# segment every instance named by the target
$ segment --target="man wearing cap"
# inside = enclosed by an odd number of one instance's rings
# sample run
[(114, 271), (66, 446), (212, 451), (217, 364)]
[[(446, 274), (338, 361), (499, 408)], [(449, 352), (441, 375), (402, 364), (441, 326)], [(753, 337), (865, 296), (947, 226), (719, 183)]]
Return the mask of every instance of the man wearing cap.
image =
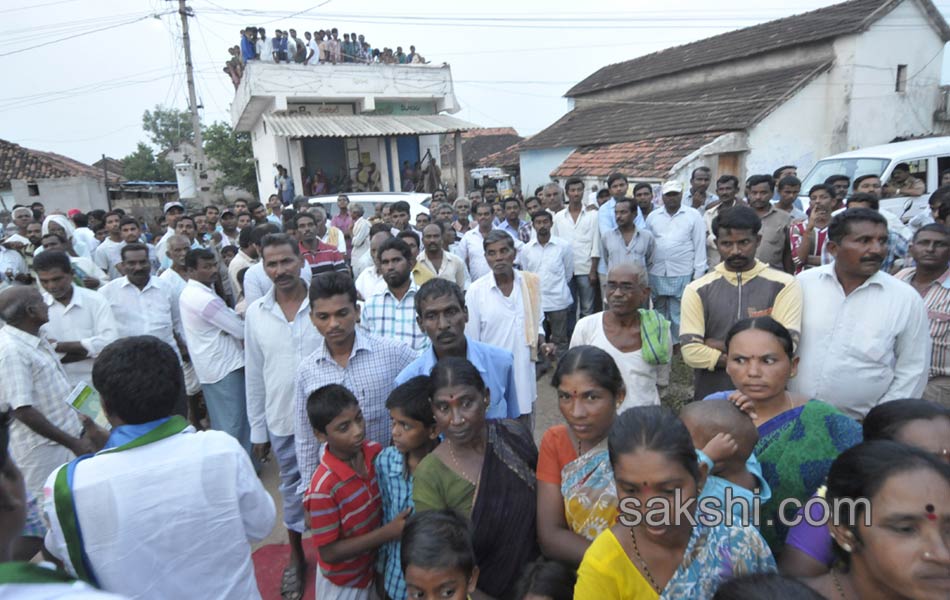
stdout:
[[(162, 237), (156, 244), (156, 254), (160, 257), (166, 257), (166, 250), (165, 245), (168, 239), (176, 234), (176, 226), (179, 219), (184, 213), (184, 205), (180, 202), (175, 201), (165, 203), (163, 210), (167, 228), (165, 233)], [(162, 259), (163, 267), (167, 267), (166, 261)]]
[(649, 278), (652, 298), (655, 308), (671, 321), (671, 333), (674, 341), (679, 339), (680, 303), (685, 287), (694, 279), (701, 277), (706, 272), (706, 229), (701, 215), (696, 209), (682, 204), (683, 183), (672, 180), (664, 183), (661, 189), (664, 209), (652, 211), (646, 219), (646, 227), (653, 233), (655, 244), (653, 263), (649, 268)]

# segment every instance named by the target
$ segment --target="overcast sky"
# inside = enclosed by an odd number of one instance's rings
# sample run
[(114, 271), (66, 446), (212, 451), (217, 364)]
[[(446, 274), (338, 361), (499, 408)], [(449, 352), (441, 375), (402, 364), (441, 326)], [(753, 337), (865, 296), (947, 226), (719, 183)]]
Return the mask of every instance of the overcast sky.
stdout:
[[(228, 47), (239, 43), (239, 29), (252, 24), (274, 29), (320, 30), (335, 27), (342, 31), (362, 33), (373, 47), (415, 46), (428, 60), (452, 65), (456, 94), (462, 106), (459, 117), (486, 127), (512, 126), (522, 135), (535, 134), (566, 112), (565, 90), (599, 67), (731, 30), (833, 4), (823, 0), (719, 0), (712, 9), (708, 0), (669, 0), (658, 4), (625, 0), (543, 1), (481, 0), (477, 2), (345, 0), (190, 0), (196, 16), (190, 22), (198, 92), (203, 122), (228, 121), (233, 87), (223, 69)], [(187, 96), (177, 3), (166, 0), (4, 0), (0, 5), (4, 42), (0, 52), (0, 137), (35, 149), (57, 152), (91, 164), (104, 154), (118, 158), (128, 155), (145, 137), (141, 129), (142, 112), (158, 104), (187, 109)], [(936, 3), (946, 17), (950, 15), (950, 0)], [(950, 81), (950, 64), (944, 60), (944, 81)]]

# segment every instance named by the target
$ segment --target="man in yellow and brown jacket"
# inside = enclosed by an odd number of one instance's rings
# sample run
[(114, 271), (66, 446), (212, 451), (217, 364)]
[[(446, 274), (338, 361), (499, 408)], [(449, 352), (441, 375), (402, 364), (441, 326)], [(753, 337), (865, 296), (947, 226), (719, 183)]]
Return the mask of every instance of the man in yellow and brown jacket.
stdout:
[(735, 388), (726, 372), (725, 338), (730, 328), (742, 319), (769, 315), (790, 330), (797, 345), (801, 325), (802, 295), (798, 282), (792, 275), (772, 268), (754, 258), (760, 241), (761, 222), (755, 211), (746, 206), (737, 205), (719, 213), (712, 223), (717, 249), (723, 260), (714, 269), (687, 286), (682, 297), (680, 339), (684, 362), (695, 369), (694, 384), (694, 400), (701, 400), (709, 394)]

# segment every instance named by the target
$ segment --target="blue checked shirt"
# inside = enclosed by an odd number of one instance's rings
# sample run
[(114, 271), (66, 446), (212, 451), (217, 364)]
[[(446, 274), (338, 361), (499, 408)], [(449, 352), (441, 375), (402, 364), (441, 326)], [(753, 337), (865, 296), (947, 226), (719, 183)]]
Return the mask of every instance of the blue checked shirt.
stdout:
[(301, 480), (297, 493), (304, 494), (319, 463), (319, 443), (314, 434), (306, 412), (307, 399), (314, 390), (329, 384), (340, 384), (352, 392), (358, 400), (366, 423), (366, 438), (387, 447), (390, 443), (391, 423), (385, 402), (395, 385), (396, 375), (416, 358), (416, 353), (404, 344), (371, 335), (357, 327), (356, 338), (346, 367), (342, 367), (333, 359), (324, 342), (311, 354), (300, 363), (295, 380), (295, 447)]
[(399, 341), (411, 347), (417, 354), (428, 347), (430, 342), (428, 337), (420, 329), (416, 321), (416, 314), (414, 306), (414, 299), (419, 286), (412, 282), (409, 289), (401, 300), (397, 300), (388, 287), (383, 291), (369, 298), (364, 307), (361, 314), (361, 322), (368, 331), (374, 335)]
[[(391, 446), (384, 449), (375, 459), (375, 468), (382, 500), (383, 522), (388, 523), (404, 510), (414, 506), (412, 497), (413, 489), (413, 476), (406, 471), (404, 457), (395, 447)], [(376, 568), (378, 573), (382, 574), (386, 593), (392, 600), (405, 600), (407, 593), (405, 581), (401, 568), (400, 557), (401, 545), (399, 539), (387, 543), (379, 548)]]

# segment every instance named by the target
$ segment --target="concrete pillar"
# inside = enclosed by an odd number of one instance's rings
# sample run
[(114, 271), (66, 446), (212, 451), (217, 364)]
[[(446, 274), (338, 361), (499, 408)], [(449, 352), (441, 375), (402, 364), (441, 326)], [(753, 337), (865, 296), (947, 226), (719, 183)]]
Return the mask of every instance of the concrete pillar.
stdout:
[(463, 165), (462, 144), (462, 136), (460, 131), (454, 132), (455, 162), (457, 193), (457, 197), (460, 198), (464, 196), (466, 192), (466, 173)]
[(401, 177), (401, 173), (398, 154), (398, 149), (395, 137), (388, 137), (386, 140), (388, 144), (390, 159), (390, 163), (389, 167), (392, 174), (393, 188), (392, 192), (397, 192), (402, 191)]

